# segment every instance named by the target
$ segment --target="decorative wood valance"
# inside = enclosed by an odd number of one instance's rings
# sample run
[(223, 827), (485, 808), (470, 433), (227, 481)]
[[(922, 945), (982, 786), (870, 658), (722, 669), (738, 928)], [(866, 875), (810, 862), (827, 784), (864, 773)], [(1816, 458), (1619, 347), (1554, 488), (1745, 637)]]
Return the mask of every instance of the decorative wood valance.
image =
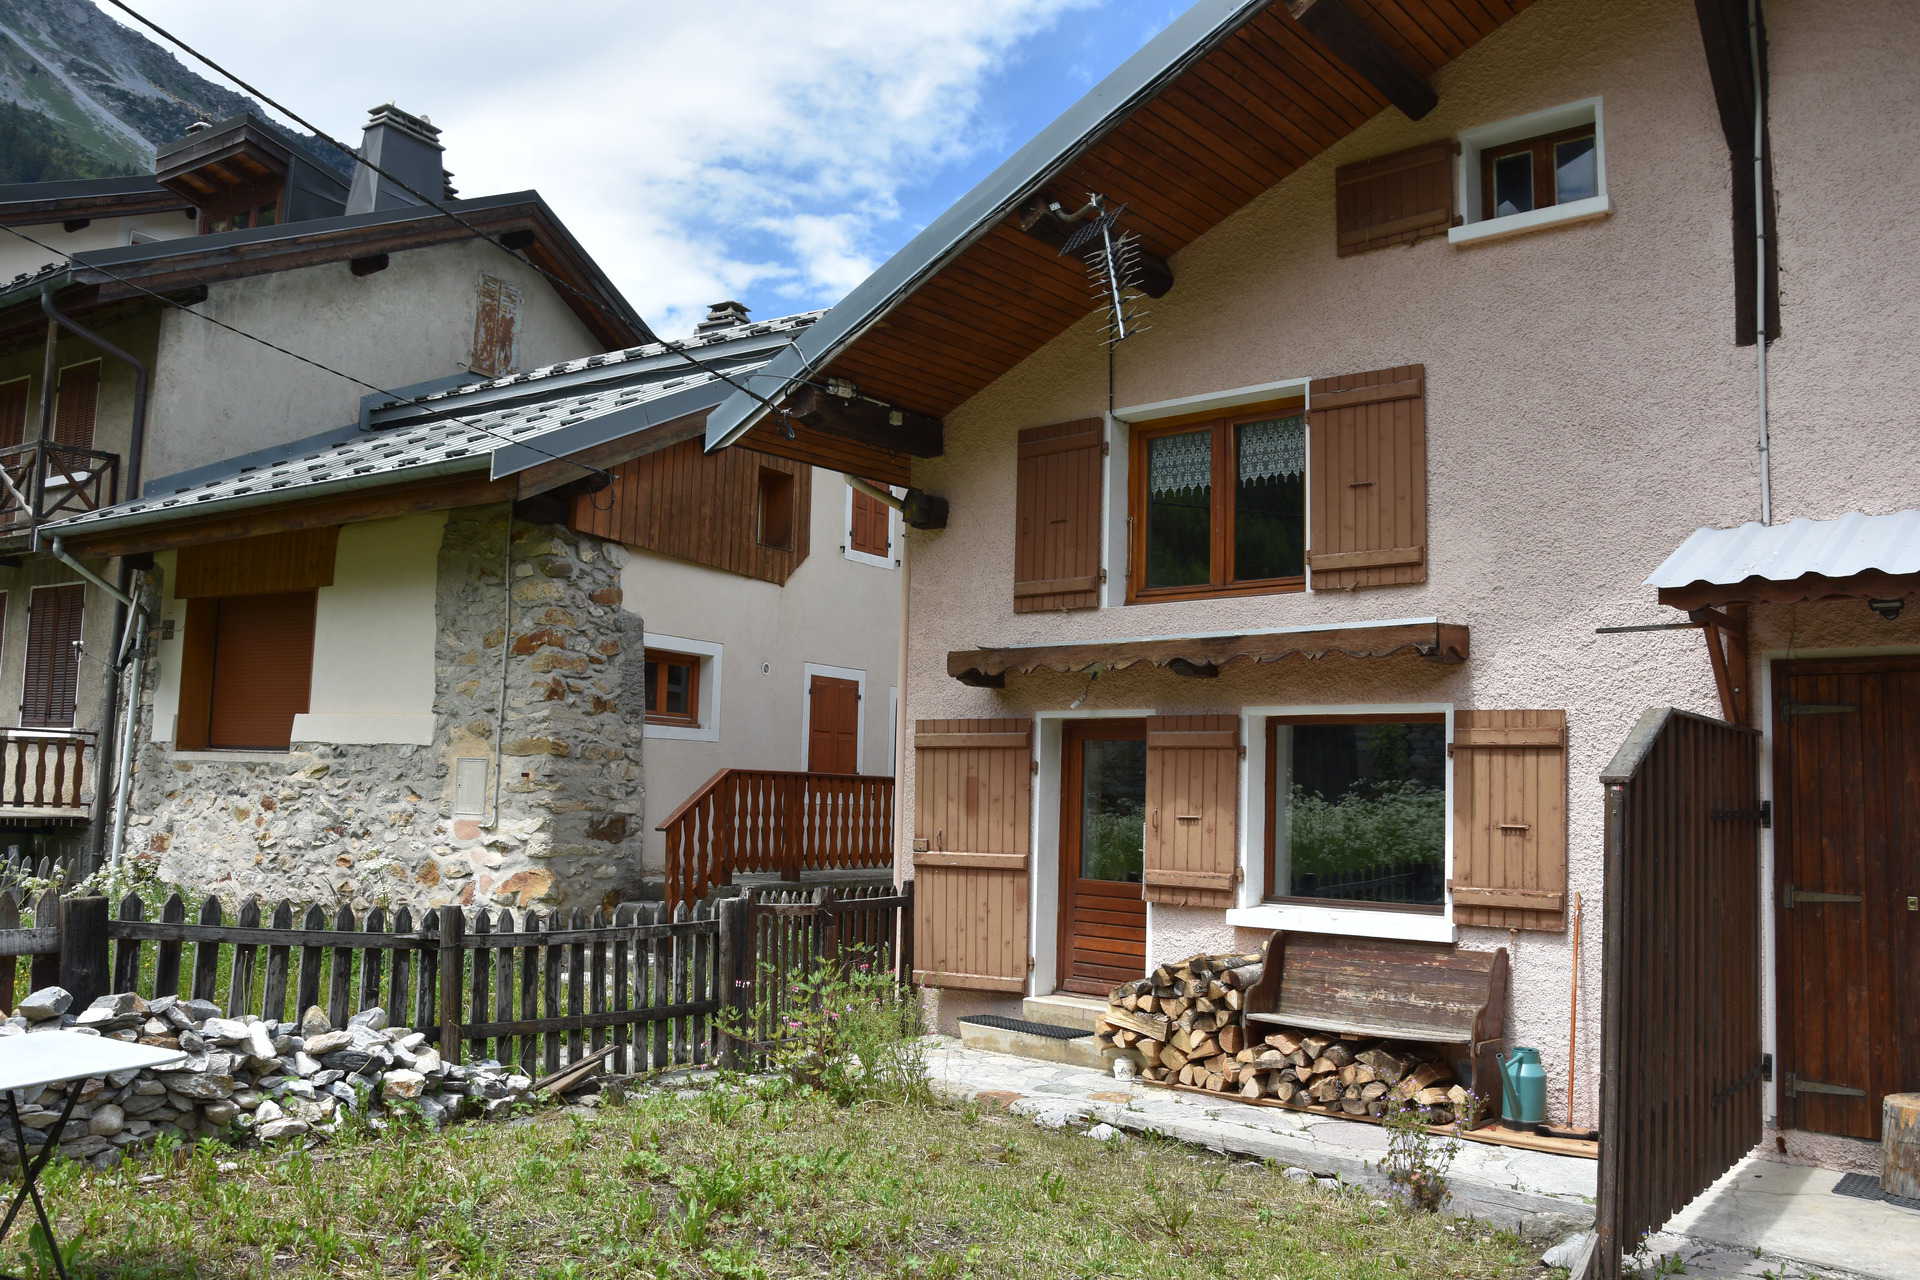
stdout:
[(183, 547), (178, 552), (174, 597), (186, 599), (294, 592), (331, 586), (334, 579), (338, 526), (275, 533), (228, 541)]

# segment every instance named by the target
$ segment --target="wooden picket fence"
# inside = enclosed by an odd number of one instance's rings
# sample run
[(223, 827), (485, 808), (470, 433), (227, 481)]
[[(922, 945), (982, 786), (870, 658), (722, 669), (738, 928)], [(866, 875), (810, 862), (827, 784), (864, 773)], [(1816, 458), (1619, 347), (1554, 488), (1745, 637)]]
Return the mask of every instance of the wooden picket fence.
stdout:
[(212, 897), (192, 911), (176, 893), (151, 920), (141, 899), (131, 893), (112, 911), (104, 898), (63, 898), (50, 889), (28, 904), (0, 892), (0, 1008), (12, 1009), (17, 994), (57, 982), (83, 1003), (109, 990), (208, 999), (228, 1012), (289, 1021), (316, 1004), (339, 1026), (359, 1010), (380, 1006), (394, 1023), (432, 1032), (444, 1058), (493, 1058), (541, 1075), (605, 1051), (608, 1070), (632, 1073), (686, 1064), (736, 1063), (755, 1038), (720, 1035), (721, 1026), (756, 1022), (755, 1012), (789, 1007), (788, 985), (823, 956), (884, 967), (904, 984), (912, 974), (911, 891), (876, 890), (734, 897), (689, 906), (639, 902), (596, 911), (372, 910), (297, 908), (285, 901), (266, 909), (251, 898), (232, 911)]

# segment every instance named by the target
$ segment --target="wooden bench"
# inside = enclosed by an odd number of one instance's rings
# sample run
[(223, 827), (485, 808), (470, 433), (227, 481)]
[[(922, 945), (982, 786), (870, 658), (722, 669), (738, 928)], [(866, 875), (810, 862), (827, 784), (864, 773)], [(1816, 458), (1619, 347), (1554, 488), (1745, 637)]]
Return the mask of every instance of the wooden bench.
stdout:
[(1275, 932), (1267, 943), (1261, 977), (1245, 997), (1244, 1016), (1250, 1022), (1449, 1046), (1453, 1069), (1492, 1109), (1499, 1107), (1497, 1052), (1504, 1046), (1509, 977), (1507, 950), (1467, 951), (1452, 945), (1373, 939), (1284, 930)]

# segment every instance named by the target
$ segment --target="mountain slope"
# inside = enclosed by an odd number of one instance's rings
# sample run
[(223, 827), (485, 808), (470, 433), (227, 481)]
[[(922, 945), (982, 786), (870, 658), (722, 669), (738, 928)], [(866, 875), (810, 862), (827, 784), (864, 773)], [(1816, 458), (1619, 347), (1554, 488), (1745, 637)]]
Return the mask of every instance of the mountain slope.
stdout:
[[(170, 51), (106, 16), (89, 0), (0, 0), (0, 183), (151, 173), (155, 146), (177, 141), (195, 119), (215, 120), (249, 111), (265, 116), (258, 104), (190, 71)], [(350, 163), (332, 147), (281, 128), (283, 138), (344, 175)]]

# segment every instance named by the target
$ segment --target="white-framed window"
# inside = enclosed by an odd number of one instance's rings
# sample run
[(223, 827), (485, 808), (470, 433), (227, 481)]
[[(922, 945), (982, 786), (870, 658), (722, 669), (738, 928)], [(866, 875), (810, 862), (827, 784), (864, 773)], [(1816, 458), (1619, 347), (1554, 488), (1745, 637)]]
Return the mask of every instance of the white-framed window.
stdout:
[[(898, 567), (902, 521), (900, 513), (890, 506), (846, 483), (843, 510), (843, 553), (845, 558), (856, 563), (890, 569)], [(889, 487), (887, 491), (899, 497), (897, 489)]]
[[(691, 669), (674, 671), (651, 669), (647, 672), (650, 703), (643, 733), (646, 738), (715, 742), (719, 741), (723, 644), (647, 631), (644, 641), (650, 669), (675, 663), (688, 664)], [(656, 654), (666, 660), (659, 665), (652, 662)]]
[(1462, 224), (1448, 231), (1449, 242), (1459, 246), (1606, 216), (1612, 211), (1607, 186), (1605, 128), (1602, 100), (1596, 96), (1468, 130), (1461, 134), (1457, 178)]

